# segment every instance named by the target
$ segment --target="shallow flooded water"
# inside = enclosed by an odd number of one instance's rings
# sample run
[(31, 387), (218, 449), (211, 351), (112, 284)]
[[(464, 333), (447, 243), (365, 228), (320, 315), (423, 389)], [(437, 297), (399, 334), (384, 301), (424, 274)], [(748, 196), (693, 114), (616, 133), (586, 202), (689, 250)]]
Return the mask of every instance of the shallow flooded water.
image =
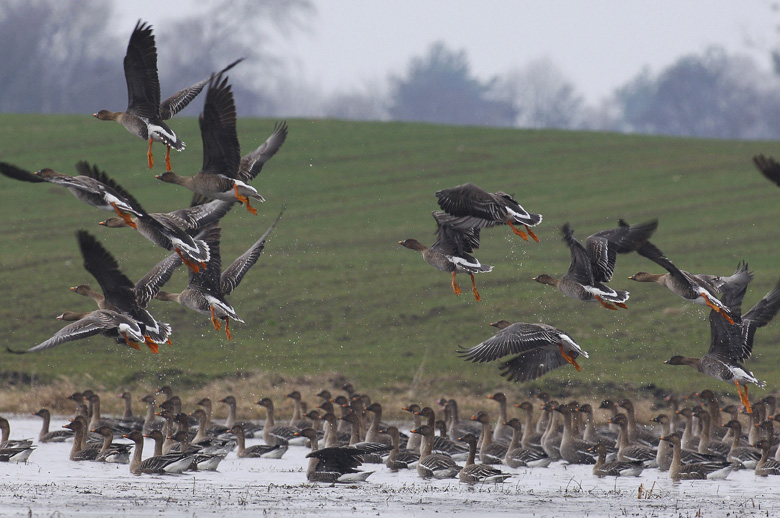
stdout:
[[(282, 459), (238, 459), (233, 451), (220, 465), (218, 472), (189, 472), (183, 475), (130, 475), (128, 466), (91, 462), (73, 462), (68, 459), (71, 444), (40, 444), (25, 464), (0, 463), (0, 516), (310, 516), (417, 516), (422, 515), (563, 517), (568, 516), (621, 517), (674, 517), (780, 516), (780, 477), (759, 478), (749, 470), (733, 472), (726, 480), (673, 483), (666, 473), (646, 469), (641, 477), (600, 479), (592, 475), (590, 467), (554, 463), (548, 468), (512, 470), (504, 466), (503, 470), (514, 474), (506, 483), (471, 486), (451, 481), (422, 481), (413, 470), (392, 473), (382, 465), (364, 465), (363, 470), (375, 471), (365, 483), (346, 485), (313, 484), (306, 481), (305, 469), (307, 448), (291, 446)], [(9, 416), (12, 439), (37, 438), (42, 421), (24, 416)], [(52, 431), (68, 421), (64, 418), (52, 417)], [(152, 441), (146, 442), (144, 452), (153, 451)], [(262, 443), (260, 439), (248, 439), (247, 445)]]

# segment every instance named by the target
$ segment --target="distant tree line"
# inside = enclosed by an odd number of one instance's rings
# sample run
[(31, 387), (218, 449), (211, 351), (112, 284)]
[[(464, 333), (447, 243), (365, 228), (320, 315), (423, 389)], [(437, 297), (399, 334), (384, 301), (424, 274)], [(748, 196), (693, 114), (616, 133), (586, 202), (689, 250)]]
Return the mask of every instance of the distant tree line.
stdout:
[[(466, 51), (449, 49), (442, 41), (432, 44), (422, 55), (411, 58), (405, 71), (364, 85), (362, 89), (330, 93), (292, 78), (284, 59), (269, 52), (269, 42), (280, 35), (289, 38), (307, 29), (315, 11), (309, 0), (226, 0), (203, 16), (182, 17), (157, 35), (162, 96), (201, 79), (239, 57), (248, 58), (231, 73), (239, 111), (243, 116), (326, 117), (360, 120), (397, 120), (510, 127), (584, 129), (734, 139), (780, 139), (780, 64), (775, 73), (762, 71), (752, 59), (713, 48), (699, 54), (684, 56), (659, 72), (644, 70), (597, 106), (588, 106), (573, 84), (548, 60), (539, 60), (484, 81), (472, 73)], [(23, 113), (91, 113), (101, 108), (122, 109), (126, 101), (121, 60), (132, 26), (124, 34), (109, 34), (103, 22), (111, 17), (111, 4), (101, 0), (8, 0), (0, 6), (0, 43), (5, 52), (0, 64), (0, 111)], [(198, 106), (188, 108), (193, 115)], [(777, 65), (780, 58), (770, 55)]]

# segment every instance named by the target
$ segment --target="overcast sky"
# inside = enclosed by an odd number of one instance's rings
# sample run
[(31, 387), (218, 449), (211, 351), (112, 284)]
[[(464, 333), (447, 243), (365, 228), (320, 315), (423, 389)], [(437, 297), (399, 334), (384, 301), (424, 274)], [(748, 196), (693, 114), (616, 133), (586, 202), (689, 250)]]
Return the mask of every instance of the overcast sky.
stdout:
[[(473, 73), (484, 80), (500, 75), (540, 58), (549, 58), (590, 102), (596, 102), (639, 73), (645, 65), (656, 72), (683, 54), (699, 53), (710, 46), (718, 45), (730, 51), (751, 54), (762, 67), (769, 68), (768, 50), (780, 45), (780, 36), (776, 30), (780, 17), (770, 0), (741, 1), (729, 0), (597, 0), (587, 1), (539, 0), (527, 1), (505, 0), (474, 1), (470, 0), (361, 0), (357, 1), (313, 0), (317, 13), (310, 22), (311, 34), (296, 32), (286, 40), (280, 37), (274, 49), (288, 64), (291, 77), (322, 86), (324, 93), (360, 89), (363, 84), (382, 82), (390, 75), (403, 75), (411, 57), (423, 55), (432, 42), (444, 41), (451, 50), (466, 50)], [(195, 12), (203, 6), (203, 0), (182, 0), (175, 2), (152, 0), (116, 1), (114, 27), (129, 34), (138, 18), (152, 22), (156, 31), (164, 31), (166, 22), (185, 12)]]

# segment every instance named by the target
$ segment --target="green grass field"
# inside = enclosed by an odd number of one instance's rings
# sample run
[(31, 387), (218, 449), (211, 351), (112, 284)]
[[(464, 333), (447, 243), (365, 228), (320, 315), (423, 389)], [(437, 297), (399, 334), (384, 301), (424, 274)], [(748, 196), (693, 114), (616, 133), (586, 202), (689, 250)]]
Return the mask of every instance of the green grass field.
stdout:
[[(559, 226), (568, 221), (581, 241), (593, 232), (615, 226), (619, 217), (634, 223), (658, 217), (660, 225), (652, 241), (680, 267), (698, 273), (730, 274), (743, 258), (755, 273), (742, 310), (757, 302), (780, 278), (778, 231), (780, 192), (753, 168), (750, 157), (759, 152), (780, 157), (779, 143), (716, 141), (595, 133), (436, 126), (419, 124), (289, 120), (289, 139), (253, 184), (267, 199), (255, 217), (238, 206), (223, 219), (222, 264), (228, 264), (267, 229), (283, 204), (288, 208), (259, 261), (230, 299), (247, 324), (234, 324), (232, 342), (213, 329), (208, 319), (176, 306), (153, 300), (149, 310), (174, 326), (173, 348), (162, 348), (159, 355), (135, 351), (97, 336), (33, 355), (0, 354), (0, 372), (6, 381), (23, 372), (42, 383), (86, 379), (105, 387), (153, 385), (160, 381), (191, 387), (238, 372), (268, 372), (289, 377), (339, 372), (364, 389), (405, 391), (412, 384), (421, 389), (477, 394), (496, 389), (518, 392), (531, 387), (559, 387), (568, 382), (594, 387), (654, 385), (681, 391), (708, 388), (732, 394), (733, 388), (687, 369), (662, 364), (675, 353), (699, 357), (709, 346), (708, 312), (655, 285), (634, 283), (626, 278), (639, 270), (660, 271), (658, 267), (635, 254), (619, 257), (613, 287), (630, 290), (629, 311), (608, 312), (596, 304), (582, 304), (530, 279), (539, 273), (564, 274), (570, 257), (560, 238)], [(63, 325), (53, 317), (64, 310), (91, 311), (94, 303), (70, 292), (69, 286), (96, 282), (82, 267), (74, 231), (87, 228), (116, 256), (126, 274), (135, 281), (167, 253), (128, 229), (106, 229), (96, 224), (107, 216), (53, 185), (21, 183), (1, 176), (0, 283), (5, 302), (0, 306), (3, 344), (16, 349), (28, 348), (48, 338)], [(157, 163), (152, 172), (146, 168), (145, 144), (116, 124), (101, 123), (89, 116), (1, 115), (0, 120), (0, 159), (31, 170), (49, 167), (73, 175), (75, 162), (84, 159), (101, 167), (152, 212), (183, 208), (190, 200), (190, 191), (154, 180), (163, 170), (164, 147), (155, 144)], [(525, 242), (504, 227), (484, 230), (478, 257), (495, 270), (476, 279), (483, 301), (477, 304), (470, 292), (468, 277), (459, 277), (465, 292), (456, 298), (446, 275), (425, 264), (419, 255), (398, 245), (398, 240), (414, 237), (430, 246), (434, 237), (435, 190), (467, 182), (514, 194), (527, 210), (544, 214), (544, 221), (535, 230), (541, 242)], [(502, 318), (512, 321), (543, 322), (565, 329), (590, 353), (581, 373), (564, 367), (529, 385), (517, 386), (499, 378), (497, 365), (464, 363), (454, 350), (479, 343), (496, 331), (487, 324)], [(780, 378), (780, 319), (757, 332), (753, 358), (747, 366), (774, 391)], [(171, 125), (189, 146), (172, 157), (174, 172), (192, 175), (200, 169), (202, 148), (196, 119), (183, 117)], [(244, 153), (255, 148), (273, 131), (272, 120), (240, 119), (238, 131)], [(176, 292), (186, 286), (186, 271), (179, 271), (164, 289)]]

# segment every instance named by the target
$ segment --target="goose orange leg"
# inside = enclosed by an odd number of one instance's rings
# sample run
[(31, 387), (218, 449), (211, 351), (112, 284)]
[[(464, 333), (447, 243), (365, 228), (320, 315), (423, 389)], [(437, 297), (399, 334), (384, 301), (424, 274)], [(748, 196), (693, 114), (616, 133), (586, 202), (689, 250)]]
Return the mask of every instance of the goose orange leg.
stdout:
[(119, 217), (129, 226), (137, 230), (137, 225), (132, 219), (131, 215), (123, 212), (118, 208), (115, 202), (110, 202)]
[(559, 344), (560, 352), (562, 357), (569, 363), (575, 367), (578, 372), (580, 372), (581, 368), (576, 361), (574, 356), (564, 351), (562, 344)]
[(623, 309), (628, 309), (627, 305), (624, 303), (615, 302), (615, 305)]
[(530, 228), (529, 226), (525, 225), (526, 230), (531, 237), (538, 243), (539, 241), (538, 237), (535, 234)]
[(152, 152), (152, 142), (153, 142), (152, 138), (148, 138), (149, 146), (147, 156), (149, 169), (153, 169), (152, 168), (154, 164), (154, 158)]
[(751, 414), (752, 410), (748, 396), (748, 391), (747, 386), (742, 387), (745, 390), (743, 395), (739, 381), (735, 379), (734, 382), (736, 386), (741, 402), (745, 408), (746, 413)]
[(212, 305), (210, 308), (211, 314), (211, 321), (215, 329), (218, 331), (221, 329), (221, 325), (218, 320), (214, 313), (214, 309)]
[(136, 342), (130, 340), (125, 332), (121, 333), (125, 340), (126, 344), (130, 347), (140, 351), (141, 349), (140, 345)]
[(167, 150), (165, 158), (166, 167), (166, 171), (168, 172), (172, 171), (172, 168), (170, 158), (170, 154), (171, 146), (167, 144)]
[(710, 301), (706, 294), (700, 292), (700, 296), (705, 300), (706, 305), (719, 314), (731, 324), (734, 325), (734, 321), (723, 309), (718, 307)]
[(476, 301), (481, 301), (481, 298), (477, 290), (475, 283), (475, 279), (473, 274), (470, 274), (472, 283), (472, 288)]
[(527, 241), (528, 239), (528, 235), (524, 232), (523, 231), (518, 229), (513, 225), (511, 221), (507, 221), (507, 223), (511, 228), (516, 235), (518, 235)]
[(159, 346), (148, 336), (144, 335), (145, 344), (146, 344), (148, 348), (153, 352), (151, 353), (157, 354), (159, 350)]
[(245, 205), (246, 209), (252, 214), (257, 215), (257, 210), (250, 205), (249, 199), (245, 196), (241, 195), (238, 190), (238, 184), (234, 184), (235, 196), (238, 201)]
[(617, 310), (616, 306), (603, 300), (600, 296), (595, 296), (595, 298), (604, 308), (612, 310)]
[(179, 255), (185, 265), (189, 268), (195, 273), (199, 273), (201, 266), (204, 270), (206, 268), (206, 264), (203, 262), (195, 262), (188, 259), (183, 255), (179, 248), (175, 248), (175, 252)]
[(452, 272), (452, 284), (453, 290), (456, 295), (460, 295), (462, 291), (455, 279), (456, 275), (456, 272)]
[(228, 340), (232, 340), (232, 334), (229, 329), (229, 317), (226, 317), (225, 320), (225, 329), (226, 335)]

